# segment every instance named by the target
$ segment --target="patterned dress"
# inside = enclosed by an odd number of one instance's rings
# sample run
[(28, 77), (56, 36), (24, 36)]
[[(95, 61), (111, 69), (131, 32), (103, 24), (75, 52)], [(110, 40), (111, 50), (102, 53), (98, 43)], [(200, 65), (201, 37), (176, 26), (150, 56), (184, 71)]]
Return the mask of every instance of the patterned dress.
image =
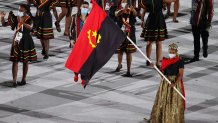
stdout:
[(58, 5), (56, 6), (62, 7), (69, 8), (81, 5), (84, 0), (59, 0)]
[(72, 1), (74, 0), (59, 0), (58, 5), (56, 6), (61, 7), (66, 7), (64, 8), (72, 7)]
[(144, 33), (144, 40), (147, 41), (162, 41), (166, 39), (167, 37), (167, 29), (163, 13), (162, 11), (163, 7), (163, 1), (161, 0), (147, 0), (145, 4), (146, 4), (147, 10), (149, 13), (148, 17), (145, 24)]
[[(126, 32), (126, 30), (123, 31), (130, 37), (130, 38), (135, 44), (136, 42), (135, 29), (135, 25), (136, 19), (134, 15), (133, 16), (133, 12), (130, 12), (130, 14), (123, 13), (121, 16), (121, 18), (122, 18), (126, 19), (124, 20), (129, 19), (129, 24), (131, 25), (130, 32)], [(136, 48), (135, 47), (131, 42), (126, 39), (122, 44), (117, 50), (117, 53), (124, 52), (128, 53), (132, 53), (136, 52)], [(120, 21), (122, 21), (121, 19)]]
[[(170, 86), (166, 80), (162, 80), (160, 84), (152, 110), (151, 115), (150, 123), (185, 123), (184, 118), (185, 102), (181, 96), (171, 87)], [(165, 76), (173, 83), (175, 83), (178, 75), (179, 71), (180, 68), (184, 68), (184, 64), (182, 60), (179, 58), (174, 58), (170, 59), (164, 58), (162, 61), (162, 66), (161, 68)], [(175, 87), (185, 96), (185, 94), (183, 82), (177, 82)]]
[(52, 16), (50, 10), (54, 8), (57, 5), (58, 1), (56, 0), (32, 0), (33, 4), (37, 7), (37, 12), (34, 23), (35, 27), (36, 34), (38, 39), (53, 39), (54, 37), (52, 25)]
[[(23, 34), (21, 40), (18, 42), (15, 41), (12, 45), (10, 57), (10, 61), (15, 62), (29, 62), (36, 61), (37, 59), (36, 51), (35, 48), (33, 40), (30, 34), (30, 31), (23, 26), (23, 29), (21, 23), (18, 23), (17, 28), (17, 32), (19, 32)], [(31, 24), (31, 20), (29, 16), (27, 16), (25, 20), (25, 23), (30, 24)]]

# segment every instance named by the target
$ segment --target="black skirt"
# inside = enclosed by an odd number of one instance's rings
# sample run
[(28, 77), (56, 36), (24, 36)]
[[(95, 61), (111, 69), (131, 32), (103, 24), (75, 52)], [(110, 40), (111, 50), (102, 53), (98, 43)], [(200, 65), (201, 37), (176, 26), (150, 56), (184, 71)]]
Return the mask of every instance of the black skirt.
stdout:
[(39, 12), (37, 13), (37, 17), (36, 17), (38, 22), (36, 23), (38, 23), (36, 31), (37, 38), (40, 39), (53, 39), (54, 37), (54, 35), (52, 25), (52, 16), (50, 12), (51, 11), (47, 11), (43, 12)]
[(131, 42), (126, 39), (117, 50), (116, 53), (124, 53), (122, 52), (128, 53), (132, 53), (136, 52), (136, 48)]
[(154, 13), (150, 12), (146, 21), (144, 31), (144, 40), (147, 41), (162, 41), (166, 39), (167, 38), (167, 34), (168, 34), (166, 25), (163, 13), (161, 12), (163, 11), (161, 11)]
[(75, 6), (73, 2), (74, 1), (76, 0), (59, 0), (59, 2), (57, 6), (60, 7), (70, 8)]
[(36, 61), (37, 59), (36, 51), (34, 43), (32, 38), (30, 34), (28, 33), (23, 33), (23, 37), (21, 39), (19, 43), (18, 42), (14, 42), (14, 44), (12, 44), (10, 59), (10, 61), (15, 62), (29, 62)]

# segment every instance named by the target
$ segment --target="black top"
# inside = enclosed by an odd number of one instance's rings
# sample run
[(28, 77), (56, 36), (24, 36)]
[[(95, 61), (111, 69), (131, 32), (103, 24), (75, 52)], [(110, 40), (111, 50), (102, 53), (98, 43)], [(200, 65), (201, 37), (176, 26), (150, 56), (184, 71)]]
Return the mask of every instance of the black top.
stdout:
[(147, 11), (151, 13), (156, 13), (162, 11), (163, 7), (163, 0), (145, 0), (146, 8), (147, 6)]
[(184, 64), (183, 60), (179, 60), (179, 61), (175, 63), (168, 66), (164, 71), (164, 75), (168, 76), (177, 75), (178, 75), (179, 71), (180, 68), (184, 68)]
[[(38, 11), (41, 12), (50, 12), (51, 8), (52, 9), (56, 6), (57, 2), (57, 0), (50, 0), (44, 4), (43, 3), (41, 0), (32, 0), (32, 2), (34, 5), (35, 6), (36, 6)], [(37, 7), (41, 6), (41, 8), (40, 9)]]
[(123, 13), (122, 15), (122, 19), (123, 17), (126, 21), (127, 18), (129, 18), (129, 23), (133, 28), (134, 24), (135, 26), (136, 18), (133, 14), (133, 12), (130, 12), (130, 14), (126, 13)]

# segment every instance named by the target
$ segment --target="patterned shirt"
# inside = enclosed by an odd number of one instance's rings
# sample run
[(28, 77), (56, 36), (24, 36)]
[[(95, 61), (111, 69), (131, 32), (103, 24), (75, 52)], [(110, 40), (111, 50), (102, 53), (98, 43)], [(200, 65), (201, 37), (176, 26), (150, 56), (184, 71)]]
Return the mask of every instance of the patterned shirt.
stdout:
[(191, 24), (197, 26), (204, 24), (211, 23), (213, 14), (213, 1), (211, 0), (192, 0), (191, 18), (190, 21)]

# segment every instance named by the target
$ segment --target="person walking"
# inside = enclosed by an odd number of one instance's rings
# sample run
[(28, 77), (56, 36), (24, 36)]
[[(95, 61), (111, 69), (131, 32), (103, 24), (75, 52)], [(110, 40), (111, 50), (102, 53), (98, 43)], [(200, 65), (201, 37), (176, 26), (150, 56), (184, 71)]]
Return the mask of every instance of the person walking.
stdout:
[(58, 2), (57, 0), (32, 0), (31, 2), (37, 7), (37, 11), (36, 16), (38, 22), (34, 22), (37, 23), (36, 28), (36, 34), (38, 39), (40, 39), (42, 47), (42, 51), (41, 54), (43, 55), (43, 59), (46, 60), (48, 60), (49, 56), (49, 42), (50, 44), (49, 40), (54, 38), (54, 35), (52, 25), (52, 16), (50, 11), (53, 9), (54, 9)]
[(165, 0), (167, 9), (167, 13), (165, 17), (165, 19), (168, 19), (171, 13), (171, 4), (173, 1), (174, 5), (174, 11), (173, 18), (173, 22), (178, 23), (179, 21), (177, 19), (178, 14), (179, 10), (180, 2), (179, 0)]
[[(167, 34), (168, 34), (166, 25), (163, 13), (162, 11), (163, 7), (163, 0), (149, 0), (145, 3), (146, 7), (146, 11), (150, 13), (149, 14), (147, 18), (146, 22), (144, 25), (144, 39), (147, 43), (146, 50), (146, 54), (149, 59), (151, 56), (152, 47), (152, 43), (155, 42), (156, 44), (156, 64), (159, 68), (160, 64), (160, 62), (162, 55), (162, 41), (163, 41), (167, 38)], [(148, 66), (151, 64), (147, 61), (146, 64)], [(144, 17), (144, 15), (141, 16)], [(145, 12), (144, 13), (145, 15)]]
[[(70, 28), (70, 37), (69, 35), (70, 42), (70, 46), (68, 47), (73, 48), (73, 46), (74, 46), (79, 35), (84, 25), (86, 18), (87, 20), (89, 9), (89, 3), (85, 1), (84, 1), (81, 6), (79, 11), (76, 13), (78, 14), (72, 15), (72, 20)], [(75, 82), (77, 82), (79, 78), (78, 75), (78, 73), (73, 73), (75, 74), (74, 79)], [(81, 76), (82, 81), (82, 85), (85, 85), (85, 80), (84, 76)]]
[(194, 56), (191, 62), (199, 61), (200, 45), (200, 37), (202, 38), (203, 50), (203, 57), (208, 57), (208, 46), (209, 30), (211, 26), (211, 23), (213, 15), (213, 1), (211, 0), (192, 0), (192, 6), (191, 17), (190, 21), (192, 28), (192, 32), (194, 39)]

